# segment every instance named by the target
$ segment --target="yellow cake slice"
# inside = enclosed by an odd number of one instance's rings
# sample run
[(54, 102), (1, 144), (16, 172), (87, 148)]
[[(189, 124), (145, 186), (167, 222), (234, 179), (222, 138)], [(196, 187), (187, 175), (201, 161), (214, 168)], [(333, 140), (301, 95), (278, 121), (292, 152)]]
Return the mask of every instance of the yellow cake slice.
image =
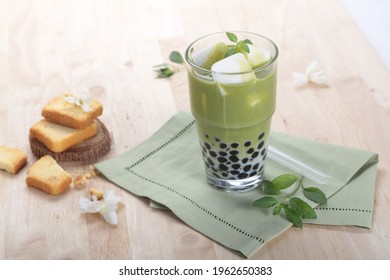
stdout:
[(25, 165), (27, 160), (27, 156), (25, 152), (19, 149), (4, 146), (0, 146), (0, 169), (15, 174)]
[(96, 121), (93, 121), (90, 125), (85, 128), (81, 129), (76, 129), (53, 123), (46, 120), (41, 120), (30, 128), (30, 138), (35, 138), (46, 146), (50, 151), (59, 153), (64, 151), (77, 144), (96, 135), (97, 133), (97, 128)]
[(48, 104), (43, 107), (42, 112), (42, 116), (47, 120), (51, 122), (77, 129), (82, 129), (92, 124), (95, 119), (103, 113), (103, 107), (101, 103), (95, 99), (90, 102), (90, 111), (86, 112), (83, 109), (83, 108), (72, 103), (66, 101), (65, 96), (74, 96), (71, 94), (67, 94), (64, 96), (59, 96), (50, 101)]
[(32, 165), (27, 172), (26, 183), (28, 186), (37, 188), (47, 193), (54, 195), (60, 194), (69, 188), (72, 181), (72, 177), (50, 156), (48, 155), (41, 158)]

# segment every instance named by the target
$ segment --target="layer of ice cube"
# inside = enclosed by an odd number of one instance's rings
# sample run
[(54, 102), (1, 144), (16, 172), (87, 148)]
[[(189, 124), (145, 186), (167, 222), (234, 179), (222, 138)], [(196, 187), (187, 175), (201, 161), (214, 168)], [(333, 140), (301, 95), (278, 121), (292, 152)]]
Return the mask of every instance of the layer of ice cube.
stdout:
[(264, 64), (270, 60), (272, 56), (270, 51), (264, 50), (266, 49), (258, 48), (256, 47), (251, 44), (248, 44), (248, 47), (250, 51), (249, 53), (245, 52), (244, 53), (245, 56), (252, 68), (258, 67)]
[(201, 49), (193, 54), (192, 56), (194, 64), (205, 69), (210, 70), (211, 66), (216, 62), (224, 58), (224, 54), (226, 53), (228, 49), (227, 45), (222, 42), (218, 42), (218, 43), (213, 44)]
[(211, 69), (214, 79), (218, 82), (224, 84), (239, 84), (248, 82), (255, 79), (254, 73), (236, 74), (234, 73), (240, 73), (250, 71), (252, 70), (251, 66), (242, 53), (237, 53), (218, 61), (212, 65)]

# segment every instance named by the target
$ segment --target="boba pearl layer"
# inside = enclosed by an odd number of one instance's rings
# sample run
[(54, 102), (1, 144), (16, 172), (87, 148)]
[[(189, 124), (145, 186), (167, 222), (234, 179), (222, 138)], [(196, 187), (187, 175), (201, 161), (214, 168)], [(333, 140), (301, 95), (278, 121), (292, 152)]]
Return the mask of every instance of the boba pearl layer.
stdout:
[(238, 142), (226, 143), (221, 140), (218, 136), (204, 135), (205, 137), (206, 141), (200, 143), (201, 145), (204, 162), (208, 173), (218, 178), (225, 179), (244, 179), (252, 177), (264, 171), (264, 162), (266, 157), (267, 149), (264, 139), (265, 132), (263, 132), (258, 135), (257, 141), (246, 140), (239, 143)]

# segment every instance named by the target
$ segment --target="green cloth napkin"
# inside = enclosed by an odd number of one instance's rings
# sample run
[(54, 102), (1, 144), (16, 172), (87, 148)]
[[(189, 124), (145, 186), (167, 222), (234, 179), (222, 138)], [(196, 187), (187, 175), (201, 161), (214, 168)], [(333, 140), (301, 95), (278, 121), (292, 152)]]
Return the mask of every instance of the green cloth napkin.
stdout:
[[(193, 228), (227, 247), (237, 251), (249, 258), (267, 242), (291, 226), (291, 224), (281, 216), (272, 214), (272, 209), (263, 209), (252, 206), (253, 201), (263, 196), (261, 188), (238, 194), (227, 193), (214, 189), (207, 184), (199, 143), (197, 137), (195, 121), (190, 113), (179, 112), (147, 140), (129, 151), (112, 159), (97, 164), (96, 168), (110, 181), (136, 195), (146, 197), (170, 209), (182, 220)], [(308, 201), (316, 210), (318, 218), (308, 222), (321, 224), (344, 225), (352, 225), (370, 228), (372, 216), (378, 154), (298, 138), (290, 135), (272, 132), (270, 142), (273, 146), (316, 168), (331, 176), (326, 184), (320, 185), (305, 179), (303, 184), (320, 188), (329, 199), (327, 205), (318, 206)], [(279, 175), (292, 171), (267, 158), (265, 177), (271, 179)], [(296, 194), (306, 200), (301, 192)]]

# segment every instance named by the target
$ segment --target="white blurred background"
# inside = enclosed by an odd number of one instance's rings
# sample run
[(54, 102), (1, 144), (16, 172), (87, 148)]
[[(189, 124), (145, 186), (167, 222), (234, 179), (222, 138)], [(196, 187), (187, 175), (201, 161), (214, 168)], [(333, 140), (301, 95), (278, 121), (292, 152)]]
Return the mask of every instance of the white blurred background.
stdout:
[(381, 58), (388, 69), (390, 70), (390, 0), (342, 0), (342, 2), (356, 22), (358, 26)]

